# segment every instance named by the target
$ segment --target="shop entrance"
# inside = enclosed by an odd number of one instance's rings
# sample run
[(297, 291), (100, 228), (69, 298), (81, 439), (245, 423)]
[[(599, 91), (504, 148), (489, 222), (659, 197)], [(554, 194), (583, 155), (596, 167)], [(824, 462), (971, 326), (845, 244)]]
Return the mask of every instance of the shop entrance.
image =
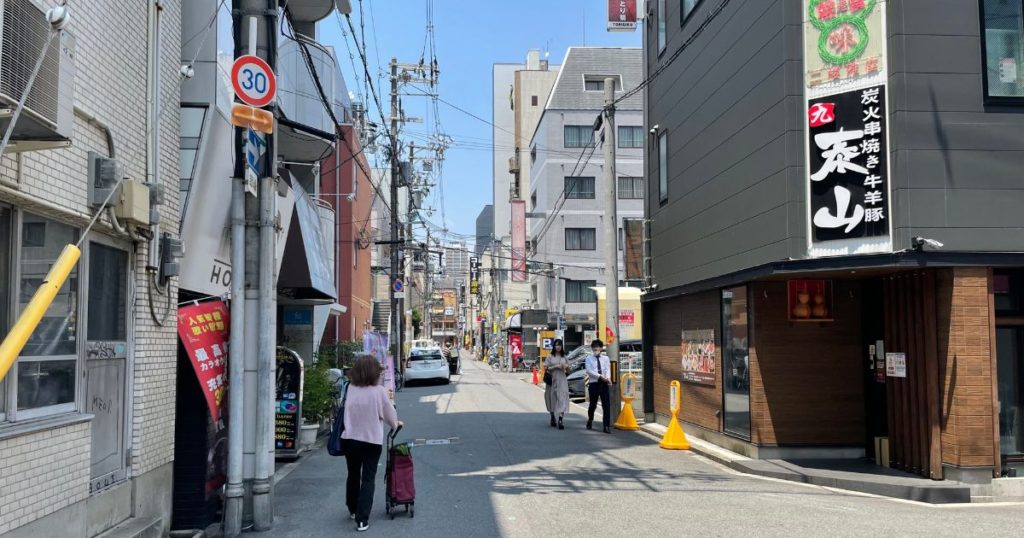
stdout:
[(868, 458), (880, 462), (883, 455), (876, 452), (881, 448), (880, 438), (887, 438), (888, 432), (885, 361), (885, 333), (884, 300), (881, 280), (867, 280), (862, 283), (862, 328), (863, 338), (862, 353), (863, 361), (862, 366), (864, 389), (865, 439), (866, 454)]

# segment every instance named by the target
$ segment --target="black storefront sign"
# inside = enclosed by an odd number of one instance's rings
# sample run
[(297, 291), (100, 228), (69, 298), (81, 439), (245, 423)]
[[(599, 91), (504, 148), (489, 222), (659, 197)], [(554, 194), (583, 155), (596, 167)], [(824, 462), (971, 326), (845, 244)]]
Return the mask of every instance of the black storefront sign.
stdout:
[(275, 432), (275, 451), (278, 456), (297, 456), (299, 451), (298, 436), (300, 424), (303, 365), (298, 355), (287, 350), (279, 349), (277, 356), (276, 387)]
[(889, 206), (888, 148), (885, 85), (881, 85), (810, 100), (808, 111), (809, 141), (809, 170), (812, 238), (815, 243), (834, 240), (867, 239), (889, 235)]

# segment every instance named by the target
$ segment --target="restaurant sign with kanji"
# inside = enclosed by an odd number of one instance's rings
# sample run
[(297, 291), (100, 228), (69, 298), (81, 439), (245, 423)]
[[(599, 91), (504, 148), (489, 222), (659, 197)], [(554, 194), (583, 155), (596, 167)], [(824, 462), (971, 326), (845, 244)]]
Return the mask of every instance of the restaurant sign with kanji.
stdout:
[(884, 0), (804, 0), (805, 81), (808, 89), (815, 90), (838, 89), (865, 82), (871, 83), (884, 78), (886, 57), (885, 14), (888, 3)]
[(886, 122), (886, 99), (884, 86), (875, 86), (810, 100), (807, 115), (809, 138), (810, 226), (813, 242), (876, 238), (889, 235), (889, 201), (888, 146)]
[(178, 308), (178, 331), (181, 342), (191, 361), (214, 422), (220, 418), (221, 406), (227, 391), (226, 367), (228, 357), (229, 319), (227, 307), (223, 301), (215, 300)]

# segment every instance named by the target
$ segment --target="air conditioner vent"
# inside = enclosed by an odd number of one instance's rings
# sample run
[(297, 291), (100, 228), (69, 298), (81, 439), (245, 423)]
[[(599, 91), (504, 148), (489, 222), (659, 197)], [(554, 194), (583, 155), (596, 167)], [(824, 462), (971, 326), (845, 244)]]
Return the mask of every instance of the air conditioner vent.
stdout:
[[(10, 119), (10, 114), (24, 94), (39, 55), (45, 49), (46, 53), (38, 74), (26, 99), (25, 106), (12, 135), (13, 141), (66, 141), (70, 139), (73, 127), (74, 58), (75, 42), (71, 35), (63, 31), (55, 38), (51, 38), (50, 27), (43, 10), (32, 0), (0, 0), (0, 108), (8, 111), (7, 116), (0, 116), (0, 128), (6, 129)], [(46, 147), (15, 143), (12, 151)]]

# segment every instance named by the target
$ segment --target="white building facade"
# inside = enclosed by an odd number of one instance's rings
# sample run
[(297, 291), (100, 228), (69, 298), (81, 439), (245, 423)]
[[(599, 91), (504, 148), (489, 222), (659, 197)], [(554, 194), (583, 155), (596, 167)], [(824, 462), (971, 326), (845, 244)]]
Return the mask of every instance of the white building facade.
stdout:
[[(596, 323), (596, 296), (592, 287), (606, 285), (604, 231), (606, 215), (604, 194), (606, 187), (604, 158), (600, 138), (592, 129), (604, 105), (604, 78), (616, 78), (617, 93), (636, 86), (641, 81), (642, 55), (640, 49), (608, 48), (570, 48), (530, 144), (531, 175), (529, 183), (528, 232), (531, 246), (529, 260), (532, 301), (549, 311), (549, 321), (565, 320), (566, 344), (582, 344), (584, 331), (593, 330)], [(615, 117), (616, 129), (617, 218), (620, 284), (625, 278), (623, 220), (643, 218), (643, 147), (645, 140), (641, 94), (618, 103)]]

